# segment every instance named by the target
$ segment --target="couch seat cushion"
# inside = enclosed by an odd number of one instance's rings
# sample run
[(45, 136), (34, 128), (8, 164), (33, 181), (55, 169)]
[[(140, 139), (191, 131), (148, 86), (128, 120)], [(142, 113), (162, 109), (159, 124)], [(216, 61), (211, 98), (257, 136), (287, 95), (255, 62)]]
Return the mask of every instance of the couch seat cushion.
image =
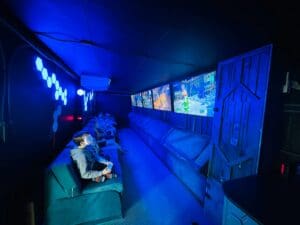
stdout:
[(209, 142), (209, 137), (195, 134), (183, 130), (177, 129), (173, 129), (173, 130), (169, 132), (168, 136), (165, 138), (164, 142), (164, 146), (170, 151), (175, 152), (181, 155), (185, 158), (189, 160), (194, 160), (203, 150), (208, 144)]

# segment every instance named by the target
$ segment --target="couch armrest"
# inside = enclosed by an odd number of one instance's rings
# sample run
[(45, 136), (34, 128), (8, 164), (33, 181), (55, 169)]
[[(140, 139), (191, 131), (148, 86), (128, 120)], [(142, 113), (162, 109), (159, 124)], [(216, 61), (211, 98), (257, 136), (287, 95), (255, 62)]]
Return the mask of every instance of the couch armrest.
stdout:
[(108, 191), (115, 191), (121, 193), (123, 192), (123, 187), (122, 178), (118, 177), (117, 178), (113, 178), (102, 183), (92, 182), (90, 182), (83, 188), (81, 193), (84, 194), (88, 194), (101, 192)]

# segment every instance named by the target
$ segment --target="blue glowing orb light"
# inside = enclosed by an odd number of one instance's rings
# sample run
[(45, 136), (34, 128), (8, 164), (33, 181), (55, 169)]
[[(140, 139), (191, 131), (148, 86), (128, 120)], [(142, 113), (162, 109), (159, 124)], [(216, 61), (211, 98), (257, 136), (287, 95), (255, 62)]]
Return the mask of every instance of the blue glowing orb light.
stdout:
[(56, 80), (55, 85), (56, 90), (59, 90), (60, 85), (58, 80)]
[(67, 98), (66, 97), (62, 92), (61, 96), (61, 100), (63, 101)]
[(50, 88), (52, 87), (52, 81), (51, 77), (48, 77), (47, 80), (47, 87)]
[(58, 81), (55, 73), (52, 73), (51, 76), (48, 76), (48, 70), (44, 67), (42, 59), (40, 57), (36, 57), (35, 61), (36, 69), (41, 72), (42, 78), (42, 79), (46, 81), (47, 85), (48, 88), (52, 88), (53, 85), (55, 88), (55, 92), (54, 94), (55, 100), (59, 100), (60, 96), (64, 105), (67, 105), (67, 96), (68, 92), (66, 88), (65, 87), (63, 92), (63, 88), (60, 85), (59, 81)]
[(78, 89), (77, 92), (77, 93), (79, 96), (83, 96), (85, 93), (86, 92), (82, 89)]
[(52, 74), (52, 78), (51, 76), (52, 80), (52, 83), (55, 84), (56, 82), (56, 76), (53, 72)]
[(59, 95), (62, 96), (63, 92), (62, 91), (62, 87), (59, 87), (58, 92), (59, 90)]
[(55, 100), (58, 100), (59, 98), (59, 91), (56, 90), (55, 93)]
[(46, 68), (43, 68), (42, 71), (42, 76), (43, 80), (47, 80), (48, 76), (48, 72)]
[(36, 69), (41, 72), (43, 68), (43, 63), (41, 58), (40, 57), (36, 57), (35, 63), (36, 65)]

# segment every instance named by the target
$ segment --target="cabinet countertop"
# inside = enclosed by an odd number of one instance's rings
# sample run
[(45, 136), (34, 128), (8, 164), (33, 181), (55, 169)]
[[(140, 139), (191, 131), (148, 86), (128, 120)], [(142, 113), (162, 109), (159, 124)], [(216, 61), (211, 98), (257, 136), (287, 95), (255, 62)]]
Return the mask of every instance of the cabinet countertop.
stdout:
[(300, 224), (300, 179), (289, 179), (285, 177), (273, 176), (249, 176), (246, 177), (229, 181), (223, 183), (224, 194), (225, 194), (227, 198), (240, 208), (257, 222), (265, 225), (284, 224)]

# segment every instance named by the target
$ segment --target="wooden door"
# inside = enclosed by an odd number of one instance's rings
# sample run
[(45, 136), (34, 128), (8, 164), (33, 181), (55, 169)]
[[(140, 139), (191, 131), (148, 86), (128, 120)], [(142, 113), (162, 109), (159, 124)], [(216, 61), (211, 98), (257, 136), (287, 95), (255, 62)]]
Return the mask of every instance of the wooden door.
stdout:
[(215, 109), (212, 132), (213, 149), (209, 167), (209, 175), (204, 206), (206, 212), (211, 218), (215, 224), (221, 224), (222, 218), (224, 193), (222, 187), (222, 182), (231, 179), (251, 175), (257, 173), (261, 144), (263, 128), (265, 107), (268, 88), (269, 73), (271, 61), (272, 44), (264, 47), (219, 63), (216, 77), (217, 87)]
[(271, 61), (272, 44), (264, 47), (219, 63), (217, 74), (217, 88), (212, 138), (213, 142), (213, 155), (210, 167), (210, 175), (218, 180), (222, 181), (254, 174), (257, 173), (261, 143), (268, 85), (270, 65)]

